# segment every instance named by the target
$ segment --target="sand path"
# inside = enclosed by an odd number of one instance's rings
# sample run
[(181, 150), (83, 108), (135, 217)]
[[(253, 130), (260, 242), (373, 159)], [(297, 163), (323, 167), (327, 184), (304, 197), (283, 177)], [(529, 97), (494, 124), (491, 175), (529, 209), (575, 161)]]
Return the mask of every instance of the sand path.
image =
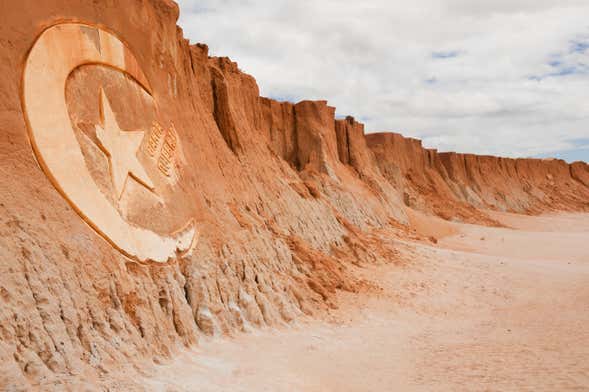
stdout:
[(176, 391), (322, 391), (576, 391), (589, 390), (589, 214), (525, 217), (508, 214), (496, 214), (496, 218), (517, 230), (458, 225), (459, 234), (440, 240), (436, 247), (412, 243), (398, 243), (403, 255), (413, 261), (402, 267), (389, 265), (358, 268), (358, 274), (378, 283), (383, 289), (380, 295), (340, 294), (340, 308), (323, 321), (304, 321), (290, 328), (258, 331), (233, 338), (203, 341), (197, 349), (185, 352), (171, 362), (153, 369), (153, 376), (144, 381), (149, 390)]

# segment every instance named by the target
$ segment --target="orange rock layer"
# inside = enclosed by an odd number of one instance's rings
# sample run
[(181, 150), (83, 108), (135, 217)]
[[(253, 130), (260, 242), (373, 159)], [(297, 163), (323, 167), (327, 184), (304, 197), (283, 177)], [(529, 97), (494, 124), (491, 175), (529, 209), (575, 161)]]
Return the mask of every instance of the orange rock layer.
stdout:
[(394, 133), (366, 134), (369, 147), (377, 157), (378, 164), (384, 176), (398, 188), (404, 191), (405, 204), (424, 210), (429, 210), (446, 219), (454, 218), (469, 221), (484, 218), (477, 209), (491, 209), (523, 213), (538, 213), (552, 211), (586, 211), (588, 207), (587, 178), (589, 167), (584, 161), (567, 164), (564, 160), (552, 159), (515, 159), (448, 152), (440, 153), (435, 150), (423, 148), (419, 140), (404, 137)]
[[(352, 118), (334, 119), (335, 110), (324, 101), (278, 102), (261, 96), (254, 78), (241, 72), (230, 59), (209, 57), (206, 45), (190, 45), (176, 25), (178, 7), (169, 0), (88, 1), (84, 0), (23, 0), (0, 6), (0, 174), (0, 390), (29, 389), (42, 382), (59, 390), (65, 375), (78, 375), (80, 381), (113, 371), (126, 364), (132, 367), (170, 355), (178, 345), (194, 345), (200, 335), (228, 334), (249, 328), (284, 324), (303, 314), (313, 314), (334, 305), (333, 294), (337, 289), (355, 291), (367, 287), (350, 273), (350, 264), (395, 261), (393, 236), (408, 229), (407, 207), (433, 213), (444, 218), (495, 224), (481, 209), (487, 208), (530, 213), (560, 210), (589, 211), (589, 165), (579, 162), (570, 165), (558, 160), (512, 159), (439, 152), (422, 148), (420, 141), (395, 134), (364, 134), (364, 127)], [(123, 38), (142, 66), (158, 105), (158, 116), (173, 123), (182, 148), (177, 184), (164, 189), (168, 203), (129, 215), (137, 225), (173, 227), (177, 216), (194, 218), (200, 237), (193, 254), (163, 265), (141, 264), (125, 257), (88, 226), (58, 193), (35, 160), (27, 134), (27, 125), (21, 102), (23, 68), (31, 45), (44, 29), (66, 19), (103, 27)], [(117, 118), (134, 129), (144, 118), (132, 105), (139, 95), (127, 92), (129, 80), (96, 66), (78, 70), (69, 89), (70, 106), (85, 108), (84, 97), (100, 93), (80, 86), (105, 86)], [(93, 126), (81, 120), (75, 125), (93, 139)], [(108, 388), (108, 376), (100, 380)]]

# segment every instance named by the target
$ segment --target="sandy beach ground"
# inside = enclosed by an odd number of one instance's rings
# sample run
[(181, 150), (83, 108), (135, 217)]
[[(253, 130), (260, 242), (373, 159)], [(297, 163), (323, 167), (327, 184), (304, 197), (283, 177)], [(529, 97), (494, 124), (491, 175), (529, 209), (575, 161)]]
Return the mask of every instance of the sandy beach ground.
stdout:
[(171, 362), (149, 369), (143, 385), (150, 390), (173, 391), (322, 391), (589, 391), (589, 214), (562, 214), (550, 216), (532, 217), (493, 212), (493, 217), (511, 228), (494, 228), (456, 224), (457, 233), (440, 239), (437, 245), (399, 241), (398, 246), (407, 264), (358, 267), (356, 274), (378, 284), (383, 290), (370, 294), (339, 293), (339, 307), (323, 320), (307, 320), (285, 328), (261, 330), (231, 338), (203, 339), (198, 348), (182, 353)]

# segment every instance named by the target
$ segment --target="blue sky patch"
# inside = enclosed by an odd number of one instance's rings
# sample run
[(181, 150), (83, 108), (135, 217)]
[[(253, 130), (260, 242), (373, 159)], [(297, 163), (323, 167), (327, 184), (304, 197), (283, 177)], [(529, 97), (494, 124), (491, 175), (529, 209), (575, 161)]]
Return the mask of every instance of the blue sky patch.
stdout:
[(589, 48), (589, 41), (572, 41), (571, 44), (570, 53), (585, 53)]
[(570, 163), (577, 161), (583, 161), (589, 164), (589, 147), (585, 148), (573, 149), (570, 150), (556, 151), (552, 153), (543, 154), (537, 157), (542, 158), (555, 158), (562, 159)]
[(575, 65), (567, 65), (563, 62), (559, 60), (552, 60), (547, 64), (556, 70), (551, 72), (539, 75), (534, 75), (528, 76), (528, 80), (538, 81), (542, 81), (543, 79), (557, 77), (561, 77), (573, 75), (589, 74), (589, 67), (585, 64), (580, 63)]
[(432, 58), (437, 59), (446, 59), (458, 57), (461, 53), (460, 51), (438, 51), (432, 53)]
[(581, 73), (580, 70), (573, 66), (562, 68), (556, 72), (551, 73), (546, 76), (550, 77), (562, 76), (571, 75), (577, 73)]
[(575, 146), (571, 149), (556, 151), (549, 153), (538, 155), (539, 158), (557, 158), (562, 159), (570, 163), (577, 161), (584, 161), (589, 163), (589, 138), (582, 138), (578, 139), (573, 139), (568, 141)]

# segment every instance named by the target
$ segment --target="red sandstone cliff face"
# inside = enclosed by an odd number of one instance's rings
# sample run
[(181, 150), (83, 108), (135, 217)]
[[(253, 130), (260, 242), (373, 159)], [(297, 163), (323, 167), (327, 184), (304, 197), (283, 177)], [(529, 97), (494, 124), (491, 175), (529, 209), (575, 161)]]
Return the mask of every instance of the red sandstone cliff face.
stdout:
[[(288, 103), (260, 97), (255, 80), (227, 58), (211, 58), (205, 45), (190, 46), (176, 25), (179, 10), (173, 2), (161, 0), (127, 0), (121, 3), (60, 0), (41, 2), (25, 0), (0, 7), (0, 66), (0, 206), (0, 302), (0, 387), (26, 390), (44, 380), (41, 389), (59, 389), (62, 375), (74, 374), (84, 381), (127, 364), (131, 367), (170, 355), (178, 345), (195, 345), (200, 335), (228, 334), (254, 327), (287, 323), (301, 315), (317, 313), (330, 306), (335, 289), (356, 291), (363, 286), (348, 271), (349, 264), (394, 260), (396, 254), (388, 238), (407, 222), (406, 207), (416, 208), (445, 217), (494, 224), (477, 207), (529, 212), (589, 209), (589, 171), (588, 164), (541, 160), (517, 160), (446, 153), (423, 149), (419, 141), (394, 134), (364, 135), (363, 126), (350, 117), (339, 121), (325, 101)], [(138, 224), (156, 224), (159, 231), (174, 226), (176, 217), (192, 217), (200, 234), (193, 254), (164, 264), (139, 263), (122, 255), (85, 223), (53, 186), (37, 162), (31, 148), (21, 98), (23, 68), (29, 51), (42, 30), (64, 19), (106, 28), (124, 39), (143, 68), (158, 104), (156, 116), (163, 122), (173, 122), (181, 147), (178, 159), (178, 178), (161, 192), (166, 205), (130, 210), (128, 218)], [(66, 91), (80, 137), (95, 140), (90, 110), (103, 85), (117, 115), (132, 130), (147, 124), (148, 102), (128, 86), (130, 81), (109, 71), (87, 66), (72, 76)]]
[(370, 147), (377, 157), (378, 163), (383, 173), (391, 183), (404, 190), (406, 204), (425, 210), (430, 209), (437, 214), (447, 219), (454, 218), (470, 221), (479, 222), (485, 218), (478, 209), (492, 209), (524, 213), (537, 213), (545, 211), (568, 210), (587, 210), (589, 198), (586, 173), (588, 165), (582, 161), (570, 165), (561, 160), (551, 159), (515, 159), (454, 153), (439, 153), (435, 150), (424, 149), (418, 140), (405, 138), (398, 134), (371, 134), (366, 136)]
[(570, 174), (573, 179), (583, 184), (589, 188), (589, 165), (583, 162), (575, 162), (570, 165)]

